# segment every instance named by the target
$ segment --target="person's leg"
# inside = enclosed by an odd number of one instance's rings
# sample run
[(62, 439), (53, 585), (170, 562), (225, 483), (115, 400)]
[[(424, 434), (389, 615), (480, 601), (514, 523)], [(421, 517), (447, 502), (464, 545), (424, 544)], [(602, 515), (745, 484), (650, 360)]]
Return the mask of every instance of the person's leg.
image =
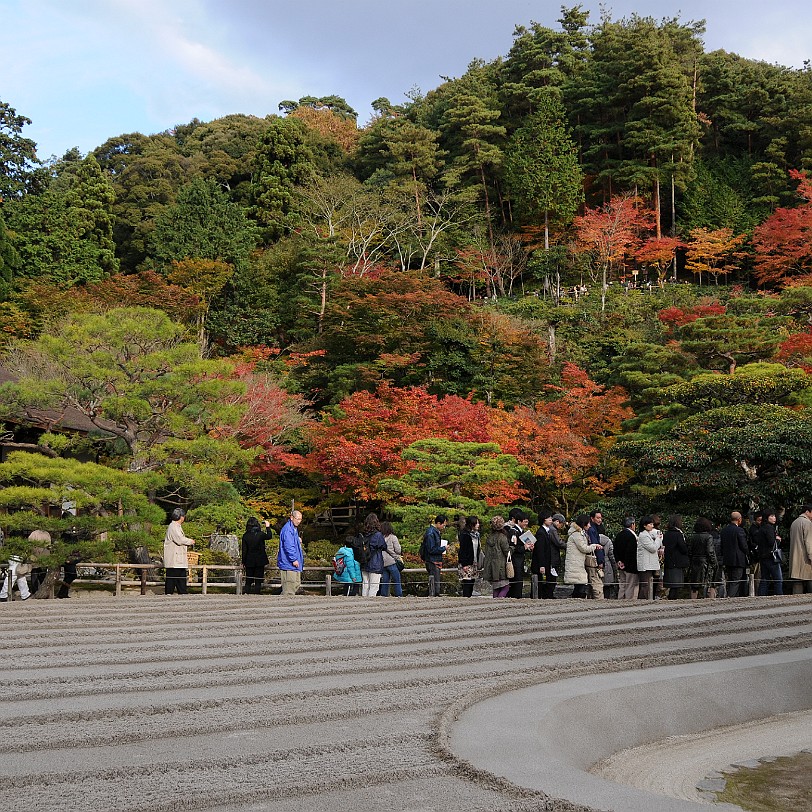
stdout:
[(374, 597), (378, 595), (380, 586), (381, 578), (382, 573), (369, 573), (369, 597)]
[(627, 573), (626, 575), (627, 599), (632, 600), (637, 600), (639, 596), (639, 588), (640, 578), (638, 573)]
[(600, 572), (597, 568), (587, 568), (587, 572), (589, 580), (589, 585), (591, 593), (591, 598), (600, 600), (604, 599), (603, 582), (603, 578)]
[(587, 585), (581, 584), (576, 584), (573, 589), (572, 598), (586, 599), (587, 595)]
[(495, 588), (493, 591), (493, 598), (504, 598), (508, 597), (510, 586), (509, 584), (503, 587)]
[(188, 592), (187, 586), (188, 580), (188, 569), (180, 568), (177, 583), (178, 594), (182, 595), (186, 595)]
[(383, 597), (388, 597), (389, 593), (389, 588), (391, 580), (391, 576), (390, 567), (388, 566), (384, 568), (381, 574), (380, 585), (378, 594)]
[(28, 585), (26, 576), (19, 576), (17, 579), (17, 584), (20, 594), (21, 600), (26, 600), (31, 597), (31, 593)]
[(370, 573), (364, 569), (362, 572), (362, 597), (368, 597), (370, 588)]
[(768, 588), (767, 569), (763, 563), (759, 563), (759, 575), (757, 591), (757, 596), (766, 596)]
[(426, 563), (426, 568), (430, 579), (433, 579), (433, 585), (430, 580), (428, 594), (430, 596), (440, 596), (441, 592), (441, 572), (440, 568), (436, 562), (428, 561)]
[(174, 593), (176, 580), (176, 568), (166, 568), (165, 573), (165, 594), (170, 595)]
[(391, 575), (392, 581), (394, 585), (394, 597), (402, 597), (403, 593), (402, 588), (402, 582), (400, 570), (398, 569), (397, 565), (394, 565), (391, 570)]
[(473, 593), (474, 585), (474, 581), (469, 579), (461, 580), (461, 589), (463, 597), (471, 597)]
[(287, 597), (294, 596), (296, 593), (300, 584), (300, 572), (289, 570), (280, 570), (280, 577), (282, 589), (282, 596)]

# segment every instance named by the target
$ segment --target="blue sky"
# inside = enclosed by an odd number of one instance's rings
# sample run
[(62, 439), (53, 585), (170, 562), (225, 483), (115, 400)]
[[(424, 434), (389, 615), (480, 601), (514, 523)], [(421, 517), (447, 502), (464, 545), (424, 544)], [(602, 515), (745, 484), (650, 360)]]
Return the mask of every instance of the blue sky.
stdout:
[[(426, 92), (441, 83), (441, 76), (460, 76), (473, 58), (492, 59), (509, 51), (514, 26), (534, 20), (554, 28), (561, 3), (517, 0), (277, 0), (0, 0), (0, 52), (4, 58), (0, 79), (0, 98), (34, 121), (24, 132), (38, 143), (40, 158), (59, 154), (76, 145), (85, 153), (112, 136), (134, 131), (153, 133), (196, 118), (207, 120), (230, 113), (265, 115), (276, 112), (279, 100), (335, 94), (345, 97), (365, 121), (370, 113), (369, 102), (383, 95), (398, 103), (414, 85)], [(682, 21), (707, 19), (706, 48), (732, 51), (751, 58), (798, 67), (812, 57), (812, 18), (807, 0), (776, 0), (766, 4), (743, 0), (618, 2), (605, 3), (615, 19), (635, 12), (657, 18), (679, 16)], [(582, 2), (595, 22), (599, 19), (599, 2)]]

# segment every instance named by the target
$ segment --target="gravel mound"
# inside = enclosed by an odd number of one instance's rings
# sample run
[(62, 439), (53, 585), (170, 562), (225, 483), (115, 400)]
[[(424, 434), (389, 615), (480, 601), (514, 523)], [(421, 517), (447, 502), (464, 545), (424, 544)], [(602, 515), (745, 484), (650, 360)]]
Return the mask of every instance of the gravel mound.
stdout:
[[(173, 596), (109, 600), (37, 601), (1, 605), (0, 622), (4, 655), (0, 661), (0, 707), (5, 735), (0, 740), (0, 779), (5, 807), (35, 810), (264, 810), (279, 812), (357, 809), (575, 812), (590, 808), (548, 796), (542, 788), (526, 788), (466, 762), (451, 751), (449, 733), (456, 718), (474, 703), (512, 689), (585, 675), (792, 650), (807, 646), (812, 625), (812, 601), (806, 598), (648, 603), (434, 599), (273, 598), (265, 596)], [(475, 733), (487, 742), (492, 731), (483, 728)]]

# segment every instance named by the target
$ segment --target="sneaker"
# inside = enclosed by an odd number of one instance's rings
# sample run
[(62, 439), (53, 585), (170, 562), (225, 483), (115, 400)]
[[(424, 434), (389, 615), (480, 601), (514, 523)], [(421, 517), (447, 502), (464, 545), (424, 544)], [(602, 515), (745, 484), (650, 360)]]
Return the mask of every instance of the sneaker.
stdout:
[(22, 601), (25, 601), (33, 597), (33, 595), (29, 593), (30, 594), (25, 597), (21, 598)]

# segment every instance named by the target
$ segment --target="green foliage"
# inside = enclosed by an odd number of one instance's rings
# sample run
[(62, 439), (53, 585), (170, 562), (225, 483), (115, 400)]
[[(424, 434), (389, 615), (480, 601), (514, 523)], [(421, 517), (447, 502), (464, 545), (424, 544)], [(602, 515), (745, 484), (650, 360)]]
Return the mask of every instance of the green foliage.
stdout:
[[(102, 465), (17, 451), (10, 454), (5, 462), (0, 463), (0, 510), (8, 514), (3, 521), (5, 531), (12, 535), (27, 536), (32, 529), (48, 530), (55, 542), (71, 527), (77, 527), (85, 544), (54, 543), (49, 556), (41, 560), (46, 564), (58, 564), (64, 561), (68, 550), (76, 550), (86, 557), (91, 553), (112, 554), (113, 543), (117, 540), (131, 542), (134, 538), (147, 539), (149, 523), (161, 523), (164, 518), (164, 511), (150, 502), (146, 494), (158, 484), (159, 479), (153, 474), (118, 471)], [(74, 505), (82, 518), (61, 519), (63, 505)], [(17, 545), (21, 551), (30, 551), (31, 544), (24, 542)], [(101, 534), (111, 534), (106, 542)], [(127, 531), (136, 535), (121, 535)]]
[(98, 281), (118, 270), (113, 233), (113, 205), (115, 196), (112, 184), (91, 154), (77, 165), (66, 164), (56, 167), (61, 172), (42, 193), (29, 195), (13, 203), (8, 221), (15, 234), (15, 247), (19, 257), (17, 273), (22, 276), (50, 282), (62, 287)]
[(438, 439), (428, 439), (414, 442), (401, 453), (403, 460), (413, 463), (413, 467), (398, 479), (385, 479), (380, 482), (379, 489), (387, 511), (395, 516), (408, 533), (416, 533), (438, 514), (446, 512), (485, 515), (497, 505), (509, 504), (523, 494), (517, 480), (528, 473), (512, 455), (502, 454), (497, 443), (469, 443)]
[(166, 266), (171, 262), (189, 259), (203, 259), (221, 261), (239, 268), (244, 267), (248, 256), (255, 244), (255, 230), (241, 207), (231, 202), (213, 179), (197, 178), (180, 190), (174, 204), (168, 205), (156, 218), (151, 238), (154, 257)]
[(0, 101), (0, 199), (19, 196), (30, 186), (34, 167), (37, 162), (35, 142), (22, 135), (23, 127), (31, 124), (31, 120), (20, 114), (6, 102)]
[(312, 178), (316, 170), (313, 151), (308, 144), (305, 124), (295, 119), (274, 119), (269, 125), (260, 142), (252, 174), (252, 214), (263, 231), (263, 237), (266, 242), (271, 242), (290, 232), (298, 222), (299, 196), (298, 188)]

